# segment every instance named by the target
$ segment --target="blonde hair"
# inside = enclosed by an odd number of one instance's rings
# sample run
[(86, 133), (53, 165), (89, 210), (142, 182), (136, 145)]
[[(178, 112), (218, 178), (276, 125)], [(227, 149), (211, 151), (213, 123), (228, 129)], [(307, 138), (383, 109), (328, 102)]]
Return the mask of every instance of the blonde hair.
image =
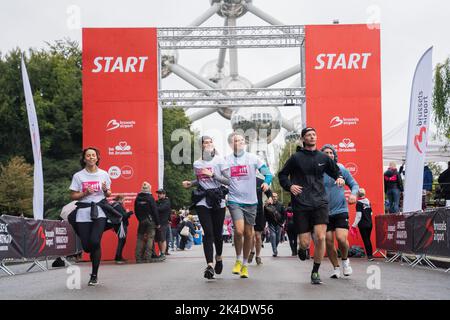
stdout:
[(141, 192), (151, 192), (151, 186), (148, 182), (144, 181), (146, 182), (143, 182), (141, 190)]
[(365, 197), (366, 193), (365, 189), (364, 188), (360, 188), (358, 191), (358, 196), (361, 197)]

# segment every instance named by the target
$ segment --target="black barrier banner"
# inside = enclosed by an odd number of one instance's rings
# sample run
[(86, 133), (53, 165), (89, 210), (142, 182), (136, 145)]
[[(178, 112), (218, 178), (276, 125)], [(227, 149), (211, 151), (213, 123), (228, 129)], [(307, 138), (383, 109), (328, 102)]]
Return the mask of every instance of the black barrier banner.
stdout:
[(412, 232), (411, 216), (403, 215), (381, 215), (375, 217), (376, 227), (376, 245), (377, 249), (382, 249), (392, 251), (408, 253), (412, 253), (412, 247), (411, 230)]
[(25, 247), (25, 258), (33, 258), (51, 256), (67, 256), (77, 253), (75, 233), (69, 223), (64, 221), (42, 220), (25, 219), (25, 232), (26, 236)]
[(415, 253), (439, 256), (450, 257), (450, 232), (449, 228), (450, 218), (450, 209), (441, 208), (434, 211), (425, 213), (415, 214), (413, 217), (413, 249)]
[(23, 231), (24, 227), (24, 223), (23, 219), (15, 216), (2, 215), (0, 218), (0, 261), (7, 258), (14, 259), (20, 259), (24, 257), (24, 251), (23, 253), (24, 243), (24, 233)]

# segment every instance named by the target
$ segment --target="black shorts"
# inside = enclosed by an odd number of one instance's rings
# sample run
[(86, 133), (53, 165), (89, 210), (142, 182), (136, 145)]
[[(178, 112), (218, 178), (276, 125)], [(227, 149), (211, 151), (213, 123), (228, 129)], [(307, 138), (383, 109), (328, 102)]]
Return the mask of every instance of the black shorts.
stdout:
[(256, 231), (260, 232), (264, 231), (266, 223), (266, 220), (264, 215), (263, 210), (257, 210), (257, 214), (255, 220), (254, 231)]
[(157, 242), (162, 242), (166, 241), (166, 230), (168, 226), (169, 225), (161, 225), (159, 229), (156, 229), (155, 238), (154, 240)]
[(295, 227), (296, 234), (301, 234), (311, 232), (314, 230), (314, 226), (317, 225), (323, 224), (327, 225), (329, 221), (329, 212), (328, 205), (323, 205), (323, 206), (309, 210), (295, 210), (293, 218)]
[(338, 228), (345, 229), (349, 229), (348, 217), (348, 213), (339, 213), (341, 214), (331, 215), (329, 217), (329, 222), (327, 226), (327, 232), (331, 231), (335, 231)]

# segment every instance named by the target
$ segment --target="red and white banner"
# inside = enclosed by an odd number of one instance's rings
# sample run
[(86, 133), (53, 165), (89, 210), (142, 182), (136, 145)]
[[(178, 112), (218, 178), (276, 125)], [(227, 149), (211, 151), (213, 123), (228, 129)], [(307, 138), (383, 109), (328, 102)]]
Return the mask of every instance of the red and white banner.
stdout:
[[(140, 190), (143, 181), (147, 181), (151, 184), (154, 195), (158, 187), (158, 144), (158, 71), (157, 30), (153, 28), (84, 28), (83, 33), (83, 147), (94, 146), (100, 150), (100, 167), (108, 172), (111, 178), (113, 195), (120, 194), (125, 195), (125, 204), (129, 211), (133, 207), (135, 196)], [(111, 232), (106, 232), (102, 244), (102, 259), (114, 259), (118, 236)], [(124, 257), (131, 260), (134, 256), (137, 222), (133, 215), (130, 221), (127, 242), (124, 252)]]
[[(334, 145), (338, 154), (339, 161), (349, 170), (362, 188), (366, 189), (367, 197), (371, 202), (374, 215), (384, 213), (382, 150), (381, 86), (380, 67), (380, 30), (376, 28), (371, 29), (366, 25), (307, 25), (306, 30), (306, 103), (307, 125), (316, 128), (318, 137), (318, 147), (328, 144)], [(349, 205), (350, 223), (354, 222), (355, 206)], [(352, 244), (362, 245), (360, 238)]]
[(413, 80), (411, 92), (409, 118), (406, 157), (406, 164), (403, 212), (410, 212), (417, 211), (422, 209), (422, 200), (424, 164), (427, 146), (430, 117), (432, 98), (432, 46), (423, 54), (416, 67)]

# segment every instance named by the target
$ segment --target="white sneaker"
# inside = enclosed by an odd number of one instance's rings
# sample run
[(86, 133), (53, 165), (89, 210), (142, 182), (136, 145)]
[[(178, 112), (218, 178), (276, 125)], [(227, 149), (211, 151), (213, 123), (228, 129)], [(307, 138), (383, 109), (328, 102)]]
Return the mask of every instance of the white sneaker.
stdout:
[(349, 259), (342, 261), (343, 265), (343, 272), (344, 276), (349, 276), (351, 275), (353, 271), (352, 270), (352, 266), (351, 268)]
[(341, 273), (339, 265), (338, 267), (334, 267), (334, 269), (330, 277), (330, 278), (337, 279), (341, 277)]

